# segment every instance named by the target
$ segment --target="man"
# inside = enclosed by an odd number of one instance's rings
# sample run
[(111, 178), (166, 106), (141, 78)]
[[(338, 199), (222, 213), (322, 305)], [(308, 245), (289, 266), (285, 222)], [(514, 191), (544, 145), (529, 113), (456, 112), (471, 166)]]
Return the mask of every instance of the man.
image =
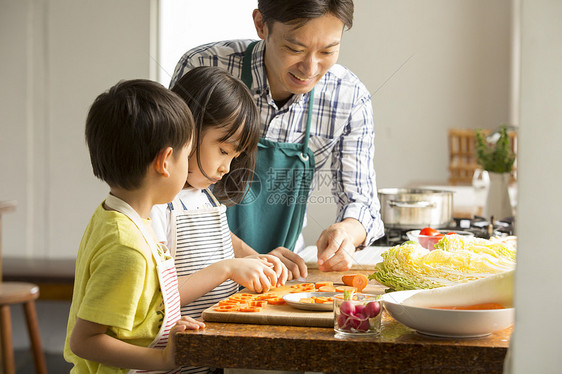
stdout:
[(323, 231), (317, 241), (319, 269), (323, 271), (344, 271), (351, 267), (352, 255), (356, 248), (368, 245), (383, 235), (383, 224), (380, 217), (373, 163), (374, 153), (374, 132), (370, 94), (356, 76), (344, 67), (336, 64), (344, 27), (351, 28), (353, 19), (353, 0), (260, 0), (252, 18), (261, 41), (237, 40), (207, 44), (188, 51), (177, 64), (171, 85), (191, 68), (203, 65), (213, 65), (223, 68), (244, 81), (249, 88), (260, 111), (262, 131), (253, 184), (244, 201), (227, 211), (231, 230), (251, 247), (262, 253), (269, 253), (279, 257), (288, 268), (292, 278), (307, 277), (306, 266), (302, 258), (293, 252), (302, 229), (312, 178), (331, 156), (332, 188), (338, 208), (336, 222)]

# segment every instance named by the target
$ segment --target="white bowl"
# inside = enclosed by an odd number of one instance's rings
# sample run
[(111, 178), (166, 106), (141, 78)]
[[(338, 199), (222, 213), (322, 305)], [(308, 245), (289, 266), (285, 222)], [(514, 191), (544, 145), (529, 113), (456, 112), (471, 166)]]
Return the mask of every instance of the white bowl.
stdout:
[(436, 309), (406, 305), (402, 302), (421, 290), (410, 290), (393, 292), (383, 295), (381, 299), (387, 312), (396, 320), (404, 325), (413, 329), (423, 334), (442, 337), (465, 338), (479, 337), (488, 335), (495, 331), (504, 329), (512, 325), (514, 321), (514, 308), (497, 309), (487, 310), (458, 310)]
[[(434, 250), (434, 246), (440, 239), (441, 237), (424, 235), (420, 235), (420, 230), (411, 230), (406, 233), (409, 240), (417, 242), (421, 244), (425, 248), (430, 250)], [(466, 237), (474, 237), (473, 233), (468, 231), (450, 230), (438, 230), (440, 234), (445, 235), (452, 232), (459, 235)]]

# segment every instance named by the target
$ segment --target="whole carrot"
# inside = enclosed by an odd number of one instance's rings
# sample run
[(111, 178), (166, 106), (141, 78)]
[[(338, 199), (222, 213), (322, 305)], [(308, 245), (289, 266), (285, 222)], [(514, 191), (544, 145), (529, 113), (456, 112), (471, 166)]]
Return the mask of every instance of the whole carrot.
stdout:
[(345, 285), (349, 286), (354, 287), (360, 292), (368, 285), (368, 278), (366, 275), (359, 273), (355, 274), (347, 274), (342, 276), (342, 281)]

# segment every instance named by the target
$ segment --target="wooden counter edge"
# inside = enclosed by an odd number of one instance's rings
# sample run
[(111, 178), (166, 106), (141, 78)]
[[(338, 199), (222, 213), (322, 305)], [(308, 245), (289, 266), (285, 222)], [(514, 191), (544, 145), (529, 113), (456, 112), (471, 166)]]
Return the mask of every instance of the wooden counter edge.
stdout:
[(416, 372), (431, 373), (458, 372), (460, 368), (470, 368), (475, 372), (502, 373), (507, 346), (495, 347), (478, 345), (447, 343), (429, 338), (416, 341), (398, 338), (393, 341), (383, 340), (379, 337), (369, 338), (336, 339), (332, 329), (277, 326), (242, 325), (223, 323), (207, 323), (207, 331), (179, 333), (177, 337), (176, 361), (183, 365), (271, 370), (309, 371), (359, 373), (386, 373), (398, 370), (412, 370)]

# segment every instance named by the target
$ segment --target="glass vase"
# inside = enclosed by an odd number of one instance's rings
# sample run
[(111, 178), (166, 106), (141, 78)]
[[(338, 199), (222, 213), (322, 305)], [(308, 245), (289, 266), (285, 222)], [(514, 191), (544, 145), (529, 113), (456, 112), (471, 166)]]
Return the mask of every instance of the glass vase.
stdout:
[(493, 216), (495, 220), (501, 220), (504, 218), (514, 216), (509, 194), (509, 189), (510, 173), (500, 173), (488, 172), (490, 182), (489, 183), (488, 193), (486, 201), (484, 216), (488, 219)]

